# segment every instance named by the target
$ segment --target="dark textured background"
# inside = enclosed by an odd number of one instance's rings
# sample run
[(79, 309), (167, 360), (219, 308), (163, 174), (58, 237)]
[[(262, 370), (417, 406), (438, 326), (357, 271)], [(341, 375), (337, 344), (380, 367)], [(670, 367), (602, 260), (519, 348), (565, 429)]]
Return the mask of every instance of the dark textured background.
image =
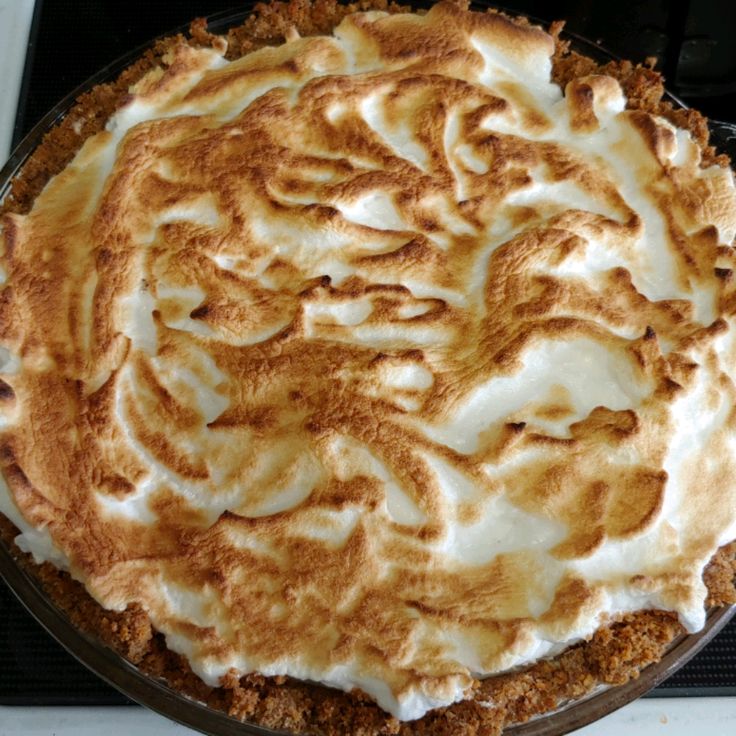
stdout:
[[(540, 0), (505, 1), (504, 6), (546, 19), (569, 18), (568, 29), (597, 41), (619, 55), (637, 61), (649, 55), (659, 56), (659, 67), (667, 74), (669, 88), (709, 116), (736, 122), (736, 3), (717, 0), (670, 1), (620, 0), (611, 3), (594, 0), (561, 0), (553, 3)], [(37, 0), (37, 9), (15, 133), (16, 143), (53, 105), (98, 70), (144, 42), (200, 16), (239, 8), (235, 0), (178, 0), (169, 4), (147, 0), (105, 0), (77, 1)], [(0, 704), (120, 704), (128, 701), (83, 668), (43, 631), (0, 582)], [(732, 622), (701, 654), (654, 693), (658, 695), (736, 694), (736, 621)]]

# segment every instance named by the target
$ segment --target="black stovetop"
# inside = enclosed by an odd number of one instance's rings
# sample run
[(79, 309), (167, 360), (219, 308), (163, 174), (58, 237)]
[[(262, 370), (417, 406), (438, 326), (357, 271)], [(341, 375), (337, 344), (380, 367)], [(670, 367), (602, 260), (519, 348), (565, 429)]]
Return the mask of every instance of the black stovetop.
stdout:
[[(567, 28), (596, 41), (623, 57), (639, 61), (648, 56), (658, 56), (658, 66), (667, 74), (669, 88), (710, 117), (736, 121), (736, 45), (731, 41), (736, 32), (736, 4), (714, 0), (661, 0), (655, 3), (642, 0), (617, 0), (614, 4), (588, 0), (561, 0), (553, 3), (542, 0), (501, 0), (500, 5), (542, 18), (571, 18)], [(179, 0), (175, 3), (153, 3), (148, 0), (69, 0), (62, 2), (37, 0), (28, 61), (15, 130), (15, 144), (55, 103), (99, 69), (154, 36), (165, 33), (198, 15), (209, 15), (238, 5), (237, 0)], [(119, 704), (130, 702), (86, 670), (49, 637), (0, 582), (0, 704)], [(697, 657), (652, 694), (659, 695), (736, 695), (736, 619)]]

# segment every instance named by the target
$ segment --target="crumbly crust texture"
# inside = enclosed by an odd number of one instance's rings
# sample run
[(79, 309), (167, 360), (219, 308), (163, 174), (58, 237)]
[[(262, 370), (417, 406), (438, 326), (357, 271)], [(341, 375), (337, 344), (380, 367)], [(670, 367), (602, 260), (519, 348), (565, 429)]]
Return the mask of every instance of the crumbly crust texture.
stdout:
[[(27, 213), (46, 182), (67, 165), (85, 140), (101, 130), (110, 116), (127, 98), (130, 86), (156, 65), (165, 65), (163, 58), (182, 38), (177, 36), (162, 39), (112, 82), (98, 85), (83, 95), (60, 123), (47, 133), (12, 184), (11, 192), (0, 204), (0, 212)], [(614, 77), (622, 84), (628, 107), (667, 117), (676, 125), (689, 131), (703, 152), (702, 165), (729, 165), (730, 159), (710, 145), (707, 119), (696, 110), (675, 108), (663, 97), (665, 90), (662, 75), (647, 66), (626, 60), (609, 62), (603, 65), (570, 49), (570, 42), (559, 38), (565, 22), (556, 22), (548, 29), (557, 40), (553, 62), (553, 79), (564, 88), (572, 79), (593, 74), (606, 74)], [(409, 12), (409, 6), (383, 0), (375, 0), (346, 4), (331, 0), (291, 0), (286, 2), (258, 3), (253, 14), (244, 24), (229, 31), (227, 59), (233, 60), (262, 46), (283, 43), (288, 28), (294, 28), (303, 36), (329, 33), (347, 13), (365, 10), (382, 10), (390, 13)], [(189, 43), (202, 46), (210, 46), (215, 38), (207, 33), (205, 20), (196, 20), (191, 26)]]
[[(639, 675), (643, 668), (660, 660), (673, 640), (685, 632), (673, 614), (659, 611), (646, 611), (628, 615), (599, 630), (591, 640), (574, 646), (553, 659), (541, 661), (526, 669), (479, 682), (472, 699), (430, 713), (419, 721), (402, 723), (382, 711), (368, 698), (357, 692), (349, 694), (284, 678), (267, 678), (256, 675), (228, 678), (220, 688), (209, 688), (192, 672), (186, 659), (168, 650), (162, 636), (154, 630), (147, 615), (136, 606), (121, 612), (103, 610), (86, 592), (82, 585), (49, 563), (37, 566), (29, 555), (24, 555), (12, 544), (18, 529), (0, 516), (0, 537), (14, 551), (19, 564), (37, 579), (49, 596), (79, 629), (95, 635), (149, 676), (164, 678), (172, 688), (231, 716), (264, 726), (306, 734), (381, 736), (398, 734), (402, 736), (499, 736), (504, 728), (556, 709), (562, 703), (582, 697), (601, 684), (620, 685)], [(709, 606), (736, 605), (736, 543), (720, 548), (705, 572), (710, 593)]]
[[(164, 676), (174, 687), (238, 717), (276, 728), (325, 733), (443, 733), (498, 734), (506, 724), (522, 721), (555, 707), (559, 702), (582, 695), (599, 682), (619, 683), (636, 676), (643, 666), (660, 658), (667, 645), (682, 630), (672, 613), (645, 612), (628, 616), (598, 631), (590, 641), (572, 648), (553, 660), (539, 662), (525, 671), (474, 683), (474, 698), (431, 713), (417, 722), (400, 724), (359, 694), (347, 695), (284, 678), (232, 677), (220, 688), (209, 688), (192, 674), (184, 659), (168, 651), (143, 612), (134, 608), (120, 614), (103, 611), (68, 577), (45, 564), (38, 572), (47, 590), (81, 628), (91, 629), (147, 672)], [(128, 85), (162, 60), (177, 42), (164, 41), (148, 56), (124, 73), (125, 81), (97, 88), (84, 97), (61, 126), (52, 132), (14, 183), (12, 195), (5, 201), (5, 211), (26, 212), (45, 181), (64, 166), (83, 139), (101, 128), (110, 113), (123, 102)], [(289, 26), (296, 26), (302, 35), (329, 30), (346, 12), (342, 6), (326, 3), (275, 5), (261, 8), (258, 15), (230, 35), (230, 54), (246, 53), (259, 45), (278, 42)], [(622, 63), (603, 70), (619, 79), (629, 95), (629, 106), (658, 113), (691, 130), (704, 153), (704, 162), (727, 163), (708, 148), (703, 119), (696, 114), (683, 115), (661, 103), (661, 81), (651, 70)], [(706, 578), (713, 605), (733, 603), (734, 546), (722, 548), (708, 567)], [(563, 43), (559, 43), (554, 69), (559, 82), (596, 72), (588, 60), (567, 53)], [(192, 42), (202, 44), (215, 43), (200, 23), (192, 28)], [(4, 536), (12, 536), (12, 529), (4, 526)]]

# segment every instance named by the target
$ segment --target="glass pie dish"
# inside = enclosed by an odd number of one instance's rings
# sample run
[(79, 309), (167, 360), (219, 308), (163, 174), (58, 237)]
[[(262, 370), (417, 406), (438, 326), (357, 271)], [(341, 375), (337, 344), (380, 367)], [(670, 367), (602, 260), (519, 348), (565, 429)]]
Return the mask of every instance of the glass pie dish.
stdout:
[[(93, 639), (77, 631), (45, 596), (31, 576), (16, 566), (8, 550), (3, 548), (2, 571), (11, 586), (36, 617), (79, 659), (132, 698), (181, 722), (211, 733), (274, 733), (268, 729), (243, 723), (188, 699), (160, 682), (145, 675)], [(661, 662), (644, 670), (640, 678), (626, 685), (597, 692), (586, 698), (572, 702), (555, 713), (511, 729), (511, 733), (562, 733), (588, 722), (621, 705), (655, 684), (687, 659), (727, 618), (730, 612), (725, 608), (711, 613), (707, 628), (697, 636), (684, 637), (674, 643)], [(82, 90), (78, 91), (50, 112), (21, 146), (2, 173), (2, 191), (7, 191), (7, 184), (21, 168), (46, 131), (62, 117)], [(134, 58), (135, 53), (95, 76), (84, 88), (88, 89), (112, 76)], [(220, 32), (243, 19), (244, 13), (218, 18), (211, 25), (211, 31)], [(590, 56), (606, 59), (605, 53), (582, 40), (573, 39), (578, 50)]]

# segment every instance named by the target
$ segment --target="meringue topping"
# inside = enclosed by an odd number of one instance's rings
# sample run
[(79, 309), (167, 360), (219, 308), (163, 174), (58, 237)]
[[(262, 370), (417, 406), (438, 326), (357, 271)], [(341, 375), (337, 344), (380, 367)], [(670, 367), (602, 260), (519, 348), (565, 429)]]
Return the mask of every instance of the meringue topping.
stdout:
[(734, 254), (736, 192), (730, 169), (700, 167), (700, 152), (687, 133), (645, 112), (627, 110), (618, 82), (602, 75), (576, 79), (562, 92), (550, 79), (553, 39), (538, 28), (440, 3), (424, 15), (350, 14), (329, 37), (297, 38), (226, 63), (222, 50), (179, 45), (163, 67), (135, 84), (129, 101), (42, 192), (30, 213), (2, 219), (2, 400), (0, 509), (20, 528), (19, 546), (68, 569), (104, 607), (118, 611), (136, 602), (199, 676), (214, 686), (228, 671), (284, 675), (364, 691), (398, 718), (408, 720), (467, 696), (474, 680), (555, 653), (620, 613), (654, 607), (674, 611), (691, 632), (704, 624), (703, 567), (718, 547), (736, 537)]

